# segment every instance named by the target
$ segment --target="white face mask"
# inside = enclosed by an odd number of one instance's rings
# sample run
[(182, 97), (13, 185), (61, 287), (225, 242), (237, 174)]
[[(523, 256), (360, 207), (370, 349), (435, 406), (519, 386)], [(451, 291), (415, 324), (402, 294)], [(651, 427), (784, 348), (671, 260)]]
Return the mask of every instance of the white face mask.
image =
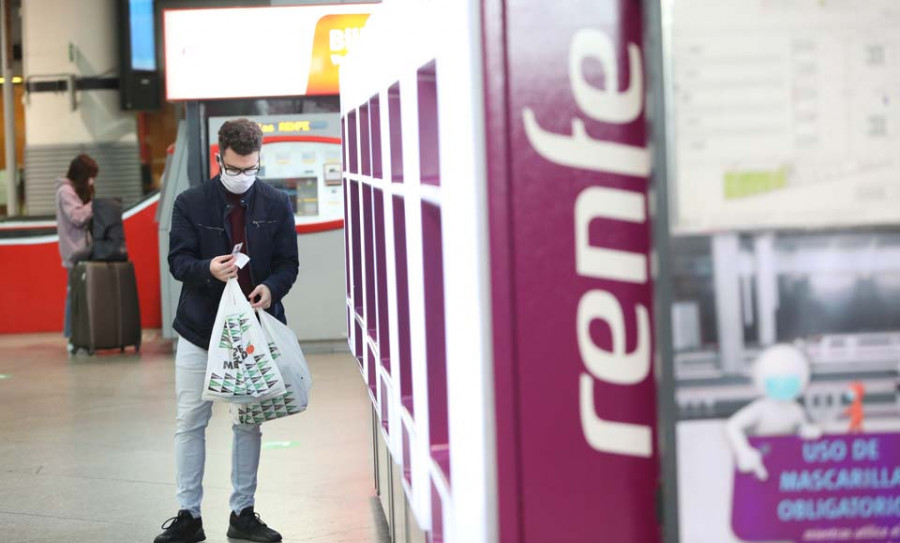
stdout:
[(243, 173), (234, 176), (229, 175), (222, 171), (220, 177), (223, 184), (228, 191), (234, 194), (242, 194), (248, 191), (256, 180), (256, 176), (254, 175)]

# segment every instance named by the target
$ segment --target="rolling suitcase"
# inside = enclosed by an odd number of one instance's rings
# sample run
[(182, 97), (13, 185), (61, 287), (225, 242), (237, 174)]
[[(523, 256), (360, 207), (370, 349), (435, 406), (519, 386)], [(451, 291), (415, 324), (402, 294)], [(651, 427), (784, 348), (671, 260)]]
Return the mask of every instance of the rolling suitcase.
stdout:
[(72, 335), (71, 342), (76, 349), (85, 349), (92, 355), (95, 350), (119, 348), (122, 352), (128, 346), (134, 345), (136, 352), (140, 350), (141, 338), (140, 313), (133, 262), (105, 262), (83, 261), (75, 265), (71, 276), (72, 310)]

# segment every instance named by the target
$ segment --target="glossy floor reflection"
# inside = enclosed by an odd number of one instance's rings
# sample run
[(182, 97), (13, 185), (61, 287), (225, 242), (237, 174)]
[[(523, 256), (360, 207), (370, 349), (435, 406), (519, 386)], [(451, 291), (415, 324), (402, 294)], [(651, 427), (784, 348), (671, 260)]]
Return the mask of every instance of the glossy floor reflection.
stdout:
[[(67, 358), (63, 341), (58, 335), (0, 336), (0, 543), (152, 542), (162, 522), (175, 514), (173, 438), (175, 414), (173, 357), (170, 344), (153, 332), (145, 333), (141, 356), (113, 354)], [(264, 424), (257, 510), (268, 524), (281, 532), (288, 543), (381, 543), (388, 540), (374, 489), (369, 401), (354, 358), (347, 354), (309, 355), (314, 384), (310, 409), (303, 414)], [(203, 513), (207, 542), (225, 542), (229, 511), (231, 431), (227, 406), (217, 404), (207, 432), (207, 459)]]

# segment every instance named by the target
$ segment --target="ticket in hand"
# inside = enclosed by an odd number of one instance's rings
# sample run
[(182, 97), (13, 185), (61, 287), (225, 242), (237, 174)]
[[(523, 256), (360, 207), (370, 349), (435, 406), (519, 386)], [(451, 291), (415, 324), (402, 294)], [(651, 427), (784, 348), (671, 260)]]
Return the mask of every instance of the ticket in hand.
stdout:
[(251, 259), (244, 253), (240, 252), (243, 245), (243, 243), (238, 243), (233, 247), (232, 255), (237, 257), (236, 260), (236, 266), (241, 270)]

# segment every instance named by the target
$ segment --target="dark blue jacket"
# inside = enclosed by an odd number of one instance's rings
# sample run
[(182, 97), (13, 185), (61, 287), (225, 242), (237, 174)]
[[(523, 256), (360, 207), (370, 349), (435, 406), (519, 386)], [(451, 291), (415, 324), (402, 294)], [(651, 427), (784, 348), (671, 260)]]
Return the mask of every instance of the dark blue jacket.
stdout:
[[(227, 217), (232, 208), (227, 200), (225, 189), (218, 176), (211, 180), (186, 190), (177, 197), (174, 208), (169, 243), (168, 263), (172, 276), (183, 284), (173, 328), (187, 340), (204, 349), (208, 347), (217, 310), (225, 284), (211, 275), (210, 262), (214, 257), (231, 254), (232, 250), (230, 222)], [(249, 264), (253, 285), (266, 284), (271, 291), (272, 303), (268, 312), (286, 324), (286, 318), (281, 301), (296, 280), (299, 264), (294, 215), (286, 194), (259, 180), (254, 183), (242, 202), (246, 204), (246, 247), (251, 260)]]

